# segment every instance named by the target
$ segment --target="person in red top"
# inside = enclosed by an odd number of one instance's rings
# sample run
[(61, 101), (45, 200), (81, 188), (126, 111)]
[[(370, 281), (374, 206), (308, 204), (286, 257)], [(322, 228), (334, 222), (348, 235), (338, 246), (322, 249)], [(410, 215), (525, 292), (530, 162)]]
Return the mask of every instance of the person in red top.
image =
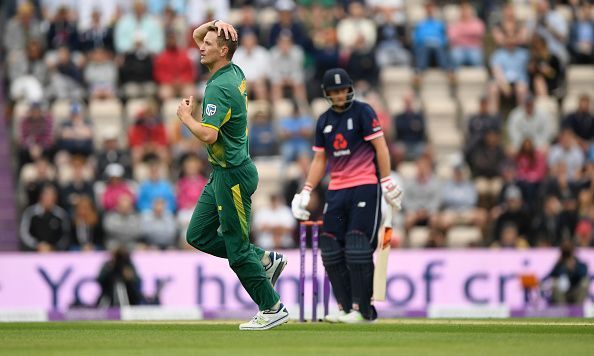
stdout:
[(174, 97), (188, 97), (194, 95), (194, 81), (196, 73), (195, 68), (191, 60), (186, 51), (178, 47), (176, 33), (172, 31), (168, 31), (166, 35), (166, 47), (164, 51), (156, 56), (154, 63), (154, 78), (159, 85), (159, 99), (164, 100)]
[(133, 162), (138, 163), (144, 159), (149, 155), (155, 155), (165, 162), (169, 162), (169, 155), (166, 128), (158, 114), (156, 103), (152, 102), (148, 102), (145, 108), (137, 114), (134, 124), (130, 127), (128, 135), (129, 145), (131, 149)]
[(547, 176), (547, 158), (545, 154), (534, 146), (534, 143), (531, 138), (525, 138), (522, 143), (519, 150), (514, 159), (516, 167), (516, 174), (517, 182), (521, 189), (526, 202), (533, 208), (535, 208), (538, 201), (538, 193), (542, 182)]
[(310, 214), (306, 209), (310, 199), (310, 192), (321, 180), (329, 166), (330, 180), (324, 210), (323, 225), (319, 240), (323, 263), (329, 277), (340, 311), (336, 316), (326, 315), (326, 320), (332, 322), (357, 323), (376, 319), (377, 315), (371, 303), (374, 270), (373, 257), (380, 220), (380, 201), (382, 193), (387, 202), (397, 208), (401, 206), (401, 190), (391, 177), (389, 153), (380, 123), (374, 110), (367, 104), (353, 99), (354, 94), (353, 83), (347, 72), (339, 68), (329, 70), (324, 74), (322, 89), (325, 96), (332, 104), (331, 108), (322, 114), (317, 122), (313, 149), (315, 153), (303, 190), (295, 196), (291, 204), (293, 215), (299, 220), (307, 220)]
[(26, 117), (21, 120), (20, 129), (18, 140), (19, 148), (19, 161), (20, 167), (27, 163), (35, 161), (43, 156), (50, 157), (53, 155), (54, 144), (53, 129), (53, 120), (50, 115), (43, 111), (41, 102), (32, 103)]
[(454, 68), (461, 66), (479, 66), (483, 65), (483, 50), (482, 45), (485, 32), (485, 25), (475, 14), (471, 5), (467, 3), (461, 4), (461, 16), (459, 20), (448, 26), (448, 35), (450, 46), (450, 54)]

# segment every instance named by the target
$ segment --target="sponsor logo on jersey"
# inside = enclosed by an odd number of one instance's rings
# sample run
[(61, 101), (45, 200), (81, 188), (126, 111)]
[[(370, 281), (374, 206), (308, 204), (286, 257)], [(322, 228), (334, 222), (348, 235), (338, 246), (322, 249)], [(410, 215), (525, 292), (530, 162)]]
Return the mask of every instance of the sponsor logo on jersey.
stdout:
[(336, 157), (347, 156), (351, 154), (351, 151), (348, 149), (344, 150), (336, 151), (333, 152), (333, 156)]
[(337, 133), (335, 137), (333, 143), (333, 148), (336, 150), (343, 150), (347, 148), (348, 144), (348, 142), (341, 133)]
[(324, 127), (323, 132), (324, 133), (326, 134), (331, 132), (333, 127), (331, 126), (333, 125), (328, 125)]
[(242, 80), (241, 84), (238, 87), (239, 92), (243, 95), (244, 94), (245, 94), (247, 86), (246, 81), (247, 80)]
[(336, 157), (350, 155), (351, 153), (349, 149), (347, 149), (348, 145), (348, 142), (341, 133), (337, 133), (335, 137), (333, 143), (333, 147), (335, 151), (333, 152), (333, 156)]
[(348, 118), (347, 123), (347, 130), (353, 130), (353, 120), (352, 118)]
[(212, 104), (207, 104), (205, 111), (206, 115), (211, 116), (215, 114), (217, 109), (216, 105)]

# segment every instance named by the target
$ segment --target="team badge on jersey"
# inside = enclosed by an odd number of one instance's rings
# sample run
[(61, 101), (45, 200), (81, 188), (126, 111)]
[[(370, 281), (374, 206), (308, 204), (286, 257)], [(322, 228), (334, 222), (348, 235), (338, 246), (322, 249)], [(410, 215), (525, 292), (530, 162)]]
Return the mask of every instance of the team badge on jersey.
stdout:
[(353, 130), (353, 120), (352, 118), (348, 118), (347, 123), (347, 130)]
[(372, 122), (372, 127), (374, 132), (378, 131), (382, 129), (381, 126), (380, 122), (379, 122), (378, 118), (374, 118)]
[(206, 115), (211, 116), (215, 114), (217, 109), (216, 105), (212, 104), (207, 104), (205, 111)]

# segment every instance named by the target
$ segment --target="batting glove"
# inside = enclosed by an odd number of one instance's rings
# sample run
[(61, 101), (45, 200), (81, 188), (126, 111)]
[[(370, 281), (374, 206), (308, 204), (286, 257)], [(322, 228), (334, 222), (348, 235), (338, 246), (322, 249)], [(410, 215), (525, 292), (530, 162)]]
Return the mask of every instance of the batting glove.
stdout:
[(380, 180), (383, 196), (387, 203), (401, 211), (402, 197), (402, 191), (400, 187), (396, 184), (392, 177), (388, 176)]
[(299, 220), (309, 220), (310, 212), (306, 209), (308, 204), (309, 204), (311, 192), (312, 187), (306, 184), (300, 193), (295, 195), (292, 201), (291, 206), (292, 212), (294, 217)]

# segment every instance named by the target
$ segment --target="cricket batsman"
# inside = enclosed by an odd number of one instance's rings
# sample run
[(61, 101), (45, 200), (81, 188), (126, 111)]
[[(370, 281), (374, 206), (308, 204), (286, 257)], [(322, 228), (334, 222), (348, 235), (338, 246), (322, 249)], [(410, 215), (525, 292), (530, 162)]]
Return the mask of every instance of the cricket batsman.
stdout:
[(249, 242), (251, 197), (258, 185), (258, 173), (249, 155), (247, 132), (247, 92), (245, 74), (231, 60), (238, 45), (238, 35), (233, 26), (219, 20), (203, 24), (194, 30), (193, 37), (200, 50), (201, 61), (212, 74), (207, 84), (204, 94), (201, 123), (192, 117), (193, 97), (185, 98), (178, 107), (177, 116), (199, 140), (205, 143), (213, 170), (192, 215), (186, 238), (189, 244), (199, 250), (218, 257), (228, 259), (229, 264), (252, 299), (259, 306), (259, 311), (250, 321), (239, 326), (239, 330), (267, 330), (287, 322), (290, 316), (273, 287), (287, 263), (285, 256), (274, 252), (264, 251)]
[(377, 234), (381, 219), (381, 195), (393, 207), (400, 208), (402, 195), (401, 189), (390, 176), (389, 153), (377, 115), (369, 105), (354, 99), (353, 83), (347, 72), (338, 67), (325, 72), (322, 83), (322, 89), (325, 97), (331, 103), (331, 107), (319, 117), (316, 127), (313, 149), (315, 153), (303, 190), (295, 195), (291, 205), (294, 217), (300, 220), (307, 220), (310, 214), (306, 209), (310, 199), (310, 193), (325, 175), (327, 163), (329, 167), (330, 180), (324, 208), (323, 225), (319, 240), (323, 264), (327, 272), (339, 309), (339, 314), (325, 316), (328, 322), (360, 323), (377, 319), (377, 313), (371, 303), (374, 270), (373, 253), (377, 243)]

